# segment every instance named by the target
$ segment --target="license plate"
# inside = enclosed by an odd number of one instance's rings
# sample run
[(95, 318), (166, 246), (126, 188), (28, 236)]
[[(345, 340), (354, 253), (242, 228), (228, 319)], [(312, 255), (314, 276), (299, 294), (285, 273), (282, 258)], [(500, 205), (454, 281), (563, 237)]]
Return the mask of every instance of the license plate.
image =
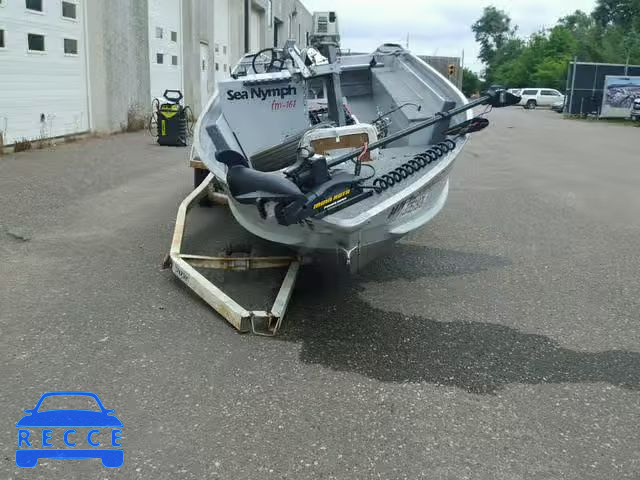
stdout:
[(428, 189), (414, 194), (398, 204), (389, 212), (388, 220), (392, 221), (407, 216), (420, 209), (426, 204), (430, 197), (432, 190)]

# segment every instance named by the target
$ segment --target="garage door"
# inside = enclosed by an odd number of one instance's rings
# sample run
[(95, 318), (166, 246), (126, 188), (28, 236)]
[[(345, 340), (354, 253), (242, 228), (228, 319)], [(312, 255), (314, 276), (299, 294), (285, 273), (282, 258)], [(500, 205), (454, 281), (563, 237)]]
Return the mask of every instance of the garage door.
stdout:
[(79, 0), (10, 0), (0, 0), (0, 130), (3, 134), (5, 144), (11, 144), (24, 139), (32, 140), (81, 132), (89, 130), (86, 58), (85, 51), (83, 2)]
[(259, 9), (254, 5), (252, 4), (250, 16), (250, 32), (249, 36), (250, 44), (250, 51), (254, 53), (258, 51), (262, 48), (264, 35), (263, 36), (264, 28), (264, 11)]
[(149, 24), (150, 74), (151, 98), (161, 97), (166, 89), (183, 90), (182, 73), (182, 61), (181, 0), (149, 0)]
[(214, 64), (215, 78), (216, 82), (228, 77), (232, 67), (229, 62), (230, 55), (229, 54), (230, 37), (229, 18), (229, 0), (214, 0), (214, 37), (215, 41), (214, 50)]

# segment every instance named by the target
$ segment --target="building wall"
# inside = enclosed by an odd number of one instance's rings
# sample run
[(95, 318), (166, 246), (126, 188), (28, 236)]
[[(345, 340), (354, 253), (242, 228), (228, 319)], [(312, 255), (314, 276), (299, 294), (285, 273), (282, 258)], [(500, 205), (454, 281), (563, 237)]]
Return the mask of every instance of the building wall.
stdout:
[(133, 2), (129, 0), (87, 0), (86, 5), (87, 10), (89, 78), (91, 129), (98, 132), (112, 132), (132, 127), (132, 122), (144, 121), (150, 111), (150, 89), (148, 35), (148, 0), (137, 0)]
[(268, 14), (268, 0), (251, 0), (251, 3), (249, 11), (249, 41), (250, 51), (259, 51), (267, 46)]
[[(461, 66), (461, 61), (460, 57), (430, 56), (419, 55), (419, 58), (426, 62), (434, 68), (446, 78), (459, 88), (462, 87), (463, 72)], [(455, 65), (455, 74), (452, 76), (449, 75), (449, 65)]]
[[(78, 101), (87, 102), (89, 111), (83, 127), (75, 128), (74, 132), (89, 129), (94, 132), (107, 133), (145, 127), (151, 112), (151, 84), (150, 79), (151, 63), (149, 20), (149, 0), (85, 0), (86, 48), (82, 49), (86, 55), (88, 84), (87, 91), (77, 91)], [(248, 5), (261, 11), (262, 24), (257, 44), (260, 48), (273, 47), (275, 23), (269, 18), (269, 13), (283, 21), (283, 28), (277, 46), (281, 48), (289, 37), (296, 39), (300, 46), (306, 45), (306, 37), (312, 26), (312, 16), (300, 0), (228, 0), (228, 71), (246, 51), (245, 32), (245, 17)], [(182, 67), (182, 83), (186, 102), (198, 115), (202, 103), (200, 42), (208, 43), (211, 58), (208, 63), (208, 93), (215, 91), (216, 77), (214, 57), (216, 5), (223, 0), (164, 0), (181, 2), (182, 28), (180, 34), (179, 56)], [(41, 104), (45, 112), (50, 106), (52, 116), (56, 114), (54, 105)]]
[[(302, 47), (306, 46), (307, 32), (311, 33), (312, 29), (312, 15), (306, 8), (300, 0), (279, 0), (273, 2), (273, 16), (282, 21), (282, 36), (279, 35), (277, 47), (282, 47), (288, 38), (296, 39), (297, 44)], [(277, 26), (275, 20), (267, 30), (267, 38), (268, 46), (273, 46), (274, 34), (274, 28)], [(289, 24), (291, 27), (291, 32), (289, 32)]]
[(303, 4), (300, 0), (295, 0), (295, 5), (298, 12), (297, 23), (300, 27), (300, 31), (302, 32), (302, 38), (300, 41), (300, 45), (306, 46), (308, 36), (312, 34), (313, 28), (313, 18), (312, 14)]
[(183, 36), (182, 7), (185, 2), (181, 0), (148, 0), (149, 18), (149, 24), (148, 28), (149, 34), (148, 43), (150, 63), (150, 99), (162, 98), (166, 90), (179, 90), (184, 92), (183, 77)]
[(213, 92), (214, 76), (213, 47), (215, 42), (214, 37), (214, 2), (210, 0), (183, 0), (183, 43), (182, 47), (183, 69), (183, 79), (185, 103), (191, 107), (196, 115), (200, 114), (201, 101), (201, 89), (200, 42), (209, 44), (209, 58), (207, 63), (208, 75), (208, 91)]
[[(216, 39), (215, 30), (217, 10), (215, 6), (224, 1), (228, 2), (228, 70), (245, 54), (245, 0), (183, 0), (183, 51), (184, 93), (186, 103), (191, 106), (197, 116), (200, 112), (201, 100), (200, 75), (200, 42), (207, 43), (210, 47), (210, 59), (208, 66), (209, 94), (214, 93), (216, 81), (224, 75), (223, 65), (219, 65), (219, 71), (215, 70), (215, 49)], [(311, 32), (312, 22), (312, 15), (304, 6), (300, 0), (272, 0), (271, 5), (272, 15), (284, 20), (285, 29), (290, 16), (293, 36), (301, 46), (306, 45), (306, 32)], [(275, 24), (269, 20), (269, 0), (249, 0), (249, 8), (259, 13), (262, 21), (260, 37), (252, 42), (262, 48), (273, 47)], [(288, 37), (285, 30), (285, 35), (279, 39), (278, 47), (282, 47)]]
[[(128, 127), (132, 119), (145, 119), (150, 113), (150, 103), (149, 58), (148, 0), (137, 0), (133, 2), (126, 0), (87, 0), (90, 56), (89, 60), (92, 124), (92, 130), (100, 132), (118, 131)], [(214, 30), (216, 10), (214, 0), (182, 0), (181, 56), (185, 102), (198, 116), (201, 106), (200, 42), (209, 44), (208, 81), (208, 90), (211, 95), (222, 70), (215, 72), (214, 49), (215, 41)], [(283, 20), (286, 34), (278, 40), (281, 48), (288, 37), (288, 18), (291, 17), (292, 36), (302, 46), (306, 45), (306, 32), (310, 32), (312, 27), (312, 16), (300, 0), (272, 0), (271, 14)], [(228, 0), (229, 50), (229, 69), (245, 52), (245, 0)], [(274, 23), (269, 21), (269, 0), (249, 0), (249, 4), (263, 12), (262, 38), (258, 40), (261, 48), (273, 47)]]
[(245, 0), (231, 0), (229, 9), (230, 49), (230, 63), (233, 65), (240, 59), (245, 52), (244, 21), (244, 6)]
[(87, 97), (88, 78), (87, 65), (86, 16), (83, 3), (76, 4), (75, 12), (68, 11), (64, 17), (61, 0), (50, 0), (39, 5), (31, 5), (32, 9), (27, 9), (24, 1), (5, 1), (0, 4), (0, 28), (4, 42), (0, 47), (0, 137), (0, 143), (12, 144), (19, 141), (61, 136), (89, 130), (89, 107)]

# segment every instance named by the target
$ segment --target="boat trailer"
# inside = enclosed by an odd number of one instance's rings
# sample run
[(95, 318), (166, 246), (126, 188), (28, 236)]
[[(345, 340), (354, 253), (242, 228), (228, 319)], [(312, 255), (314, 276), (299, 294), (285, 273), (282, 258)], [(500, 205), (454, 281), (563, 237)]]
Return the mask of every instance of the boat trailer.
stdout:
[[(170, 252), (162, 267), (171, 269), (178, 278), (240, 332), (245, 333), (250, 331), (256, 335), (275, 336), (281, 325), (293, 291), (301, 263), (301, 258), (293, 256), (239, 257), (231, 255), (214, 257), (182, 253), (182, 247), (187, 217), (191, 207), (207, 195), (216, 204), (227, 204), (226, 195), (210, 192), (210, 188), (215, 176), (210, 172), (201, 184), (190, 193), (179, 206)], [(279, 268), (288, 268), (270, 312), (250, 310), (244, 308), (205, 277), (195, 268), (218, 269), (228, 271), (244, 271), (256, 269)]]

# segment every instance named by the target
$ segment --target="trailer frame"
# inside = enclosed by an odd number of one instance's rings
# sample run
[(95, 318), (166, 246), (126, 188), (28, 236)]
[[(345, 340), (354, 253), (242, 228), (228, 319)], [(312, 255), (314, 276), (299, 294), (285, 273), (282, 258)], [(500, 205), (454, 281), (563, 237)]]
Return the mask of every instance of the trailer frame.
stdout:
[[(214, 180), (214, 176), (211, 172), (179, 205), (170, 251), (164, 263), (165, 268), (171, 267), (173, 273), (187, 286), (241, 333), (251, 332), (257, 335), (268, 336), (275, 336), (280, 328), (295, 285), (302, 261), (298, 256), (247, 256), (239, 257), (232, 254), (223, 256), (212, 256), (194, 255), (182, 252), (183, 241), (185, 233), (187, 217), (190, 209), (200, 200), (207, 196), (213, 203), (222, 204), (229, 203), (225, 194), (211, 191), (210, 186)], [(231, 271), (244, 271), (256, 269), (279, 268), (287, 267), (287, 271), (270, 311), (248, 310), (243, 307), (204, 276), (195, 268), (216, 269)], [(192, 168), (201, 168), (201, 165), (192, 165)]]

